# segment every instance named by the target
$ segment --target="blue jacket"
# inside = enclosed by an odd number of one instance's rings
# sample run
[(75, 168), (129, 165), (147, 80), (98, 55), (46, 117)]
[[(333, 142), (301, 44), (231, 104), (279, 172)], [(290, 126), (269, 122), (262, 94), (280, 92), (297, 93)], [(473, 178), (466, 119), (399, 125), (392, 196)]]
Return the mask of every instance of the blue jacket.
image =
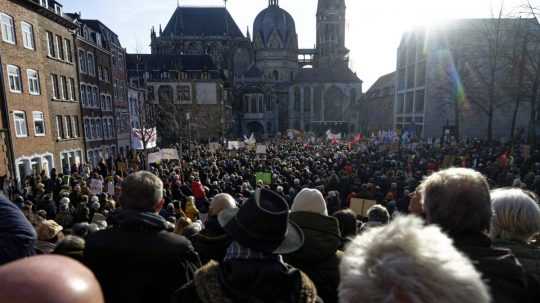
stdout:
[(0, 265), (22, 258), (31, 256), (35, 254), (34, 247), (37, 238), (35, 230), (19, 208), (13, 203), (7, 199), (4, 195), (0, 195)]

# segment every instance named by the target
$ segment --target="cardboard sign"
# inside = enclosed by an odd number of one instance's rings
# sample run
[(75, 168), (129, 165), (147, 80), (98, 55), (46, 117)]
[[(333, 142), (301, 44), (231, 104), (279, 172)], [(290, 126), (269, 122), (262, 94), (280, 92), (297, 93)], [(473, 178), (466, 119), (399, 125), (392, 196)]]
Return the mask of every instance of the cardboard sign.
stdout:
[(371, 206), (378, 204), (375, 200), (369, 200), (357, 198), (352, 198), (350, 204), (350, 208), (359, 216), (363, 217), (363, 218), (367, 217), (367, 212)]
[(243, 142), (237, 141), (229, 141), (228, 144), (227, 149), (230, 150), (238, 150), (243, 147)]
[(148, 161), (151, 165), (153, 163), (157, 163), (161, 161), (161, 153), (159, 152), (154, 152), (156, 153), (152, 153), (148, 154)]
[(266, 154), (267, 152), (267, 146), (265, 145), (257, 145), (256, 150), (256, 154)]
[(215, 153), (219, 150), (221, 149), (221, 145), (219, 143), (215, 143), (216, 142), (212, 143), (209, 143), (209, 148), (210, 152)]
[(179, 157), (177, 149), (164, 149), (160, 150), (162, 160), (179, 160)]

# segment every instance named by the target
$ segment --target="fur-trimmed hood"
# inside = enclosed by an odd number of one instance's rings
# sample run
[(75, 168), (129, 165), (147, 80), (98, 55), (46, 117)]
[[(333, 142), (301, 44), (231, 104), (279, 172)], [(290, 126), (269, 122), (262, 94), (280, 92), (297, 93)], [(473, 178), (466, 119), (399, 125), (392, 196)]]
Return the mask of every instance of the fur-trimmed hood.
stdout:
[(260, 261), (232, 261), (221, 264), (211, 261), (196, 272), (193, 282), (182, 289), (175, 296), (178, 302), (196, 302), (196, 300), (189, 300), (188, 296), (196, 294), (201, 303), (227, 303), (240, 302), (261, 303), (265, 302), (286, 303), (313, 303), (318, 302), (317, 292), (313, 283), (305, 274), (298, 270), (279, 263)]

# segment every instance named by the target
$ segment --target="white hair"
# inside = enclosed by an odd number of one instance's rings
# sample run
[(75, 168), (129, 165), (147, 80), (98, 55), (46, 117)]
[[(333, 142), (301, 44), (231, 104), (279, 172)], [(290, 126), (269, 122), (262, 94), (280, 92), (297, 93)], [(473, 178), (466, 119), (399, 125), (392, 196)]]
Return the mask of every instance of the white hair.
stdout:
[(341, 303), (365, 302), (376, 303), (390, 303), (406, 301), (412, 303), (477, 303), (490, 302), (490, 296), (487, 287), (482, 280), (480, 275), (475, 269), (470, 260), (461, 253), (453, 246), (452, 241), (435, 225), (425, 226), (420, 219), (410, 216), (403, 216), (395, 219), (391, 224), (381, 227), (370, 229), (358, 237), (347, 247), (340, 266), (341, 281), (339, 288), (339, 298)]
[(492, 206), (494, 214), (491, 223), (490, 235), (492, 239), (512, 240), (516, 240), (524, 242), (528, 242), (532, 237), (540, 231), (540, 207), (534, 194), (522, 190), (517, 188), (509, 188), (507, 189), (500, 189), (492, 191), (491, 196)]

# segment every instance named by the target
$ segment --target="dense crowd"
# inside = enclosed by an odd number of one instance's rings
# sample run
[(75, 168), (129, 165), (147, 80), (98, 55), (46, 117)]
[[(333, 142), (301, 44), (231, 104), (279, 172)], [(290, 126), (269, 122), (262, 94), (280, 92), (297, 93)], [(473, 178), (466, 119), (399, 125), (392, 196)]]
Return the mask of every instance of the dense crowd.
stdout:
[[(384, 142), (374, 139), (340, 143), (315, 140), (304, 141), (280, 140), (267, 142), (264, 153), (257, 153), (255, 149), (232, 150), (196, 145), (179, 160), (146, 165), (143, 160), (110, 159), (102, 161), (93, 171), (87, 166), (73, 166), (69, 173), (45, 172), (26, 177), (19, 187), (6, 182), (0, 202), (0, 278), (28, 271), (37, 273), (27, 281), (36, 284), (35, 298), (39, 300), (41, 287), (39, 274), (48, 275), (40, 266), (65, 262), (64, 270), (91, 286), (70, 302), (102, 302), (101, 288), (106, 302), (535, 302), (540, 299), (540, 247), (535, 239), (540, 232), (540, 209), (537, 196), (540, 191), (540, 153), (534, 149), (524, 151), (521, 146), (475, 141), (456, 143), (426, 142)], [(11, 302), (34, 302), (32, 297), (17, 298), (17, 284), (0, 286), (0, 297), (12, 298)], [(352, 199), (365, 199), (377, 202), (363, 216), (350, 209)], [(65, 283), (62, 291), (69, 295), (71, 285)], [(51, 255), (65, 256), (80, 262), (67, 261)]]

